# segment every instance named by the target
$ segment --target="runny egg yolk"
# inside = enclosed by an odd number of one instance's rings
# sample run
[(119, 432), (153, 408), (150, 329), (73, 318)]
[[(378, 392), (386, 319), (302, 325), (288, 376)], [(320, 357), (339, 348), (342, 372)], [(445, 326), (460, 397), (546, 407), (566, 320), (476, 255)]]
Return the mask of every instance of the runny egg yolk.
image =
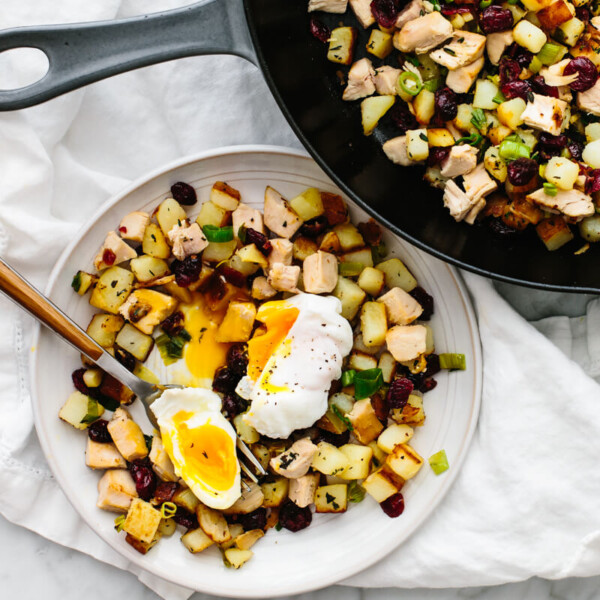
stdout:
[[(237, 457), (233, 441), (229, 435), (220, 427), (213, 425), (209, 421), (191, 430), (185, 422), (192, 414), (181, 410), (173, 416), (173, 422), (178, 434), (180, 450), (184, 458), (184, 465), (178, 465), (183, 479), (190, 478), (204, 483), (214, 490), (221, 491), (229, 490), (233, 486), (237, 471)], [(172, 440), (164, 436), (163, 441), (168, 454), (173, 457)]]
[[(185, 328), (192, 338), (186, 346), (184, 358), (187, 368), (192, 376), (198, 380), (207, 380), (210, 388), (215, 371), (226, 363), (226, 354), (230, 344), (217, 342), (215, 336), (224, 314), (211, 312), (204, 302), (200, 294), (195, 295), (192, 303), (179, 305), (185, 317)], [(200, 381), (195, 383), (202, 385)]]
[(248, 343), (248, 354), (249, 358), (248, 375), (251, 380), (256, 381), (260, 378), (262, 372), (269, 359), (283, 341), (294, 324), (299, 314), (299, 308), (290, 305), (285, 301), (274, 301), (263, 304), (255, 317), (264, 325), (267, 331), (250, 339)]

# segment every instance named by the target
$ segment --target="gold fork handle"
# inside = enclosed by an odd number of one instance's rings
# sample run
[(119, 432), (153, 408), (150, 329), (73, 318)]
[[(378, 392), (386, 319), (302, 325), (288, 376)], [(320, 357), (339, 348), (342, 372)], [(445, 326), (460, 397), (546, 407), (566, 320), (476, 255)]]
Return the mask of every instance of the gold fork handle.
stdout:
[(33, 316), (91, 359), (97, 361), (103, 354), (102, 348), (98, 345), (75, 323), (50, 301), (7, 264), (4, 260), (0, 258), (0, 290), (17, 304), (26, 310)]

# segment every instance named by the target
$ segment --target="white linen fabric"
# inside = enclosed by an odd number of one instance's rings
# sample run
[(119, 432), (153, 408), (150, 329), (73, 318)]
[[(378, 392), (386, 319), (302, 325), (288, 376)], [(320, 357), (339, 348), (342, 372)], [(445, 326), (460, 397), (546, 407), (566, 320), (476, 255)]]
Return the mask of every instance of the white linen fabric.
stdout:
[[(385, 560), (344, 583), (355, 586), (441, 587), (486, 585), (525, 579), (535, 575), (551, 578), (600, 574), (600, 480), (597, 476), (597, 433), (600, 429), (600, 389), (594, 378), (600, 378), (600, 301), (593, 299), (583, 318), (552, 317), (533, 324), (519, 316), (488, 281), (466, 273), (479, 321), (484, 352), (484, 386), (481, 416), (469, 455), (450, 493), (421, 530)], [(178, 61), (119, 76), (30, 109), (0, 115), (0, 255), (42, 289), (55, 260), (82, 223), (112, 194), (144, 173), (174, 159), (209, 148), (232, 144), (261, 143), (301, 147), (270, 95), (259, 71), (239, 58), (228, 57), (197, 57)], [(29, 394), (28, 360), (33, 321), (0, 297), (0, 406), (0, 511), (8, 519), (55, 541), (137, 574), (140, 580), (168, 600), (188, 598), (190, 592), (144, 573), (113, 551), (81, 521), (52, 477), (39, 446), (33, 426)], [(19, 25), (115, 18), (183, 5), (184, 1), (107, 0), (97, 3), (3, 0), (0, 10), (0, 28)], [(0, 88), (7, 79), (21, 84), (40, 68), (36, 56), (1, 57)]]

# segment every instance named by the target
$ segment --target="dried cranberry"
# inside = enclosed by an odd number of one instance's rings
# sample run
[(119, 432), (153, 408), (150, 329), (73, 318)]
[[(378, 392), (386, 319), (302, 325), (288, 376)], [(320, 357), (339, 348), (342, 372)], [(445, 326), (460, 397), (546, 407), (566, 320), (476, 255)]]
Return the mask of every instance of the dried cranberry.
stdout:
[(527, 68), (531, 62), (533, 58), (533, 53), (516, 43), (513, 43), (509, 48), (507, 52), (508, 56), (517, 62), (518, 65), (522, 68)]
[(573, 140), (569, 140), (567, 143), (567, 147), (570, 153), (572, 158), (576, 160), (582, 160), (582, 154), (584, 146), (583, 143)]
[(267, 513), (266, 508), (260, 507), (250, 513), (238, 515), (237, 522), (241, 524), (246, 532), (255, 529), (262, 529), (264, 530), (267, 524)]
[(516, 79), (516, 80), (509, 81), (501, 86), (501, 91), (504, 96), (508, 99), (516, 98), (520, 98), (527, 101), (527, 97), (531, 90), (531, 87), (528, 81)]
[(434, 166), (440, 164), (444, 162), (448, 156), (450, 152), (450, 147), (432, 147), (429, 151), (429, 156), (427, 162), (428, 166)]
[(101, 419), (92, 423), (88, 428), (88, 435), (91, 440), (98, 443), (109, 443), (113, 441), (107, 428), (108, 421)]
[(403, 496), (401, 492), (397, 492), (379, 504), (386, 515), (392, 518), (396, 518), (402, 514), (404, 510), (404, 501)]
[(358, 225), (358, 229), (366, 243), (371, 246), (377, 246), (381, 244), (382, 240), (382, 231), (380, 226), (372, 219), (368, 220), (370, 221), (359, 223)]
[(229, 392), (224, 394), (222, 401), (222, 412), (231, 420), (237, 415), (245, 411), (247, 407), (247, 402), (238, 395), (233, 392)]
[(425, 373), (428, 378), (436, 374), (441, 370), (439, 358), (439, 355), (435, 353), (432, 353), (428, 355), (427, 354), (426, 359), (427, 367)]
[(194, 282), (198, 281), (202, 267), (202, 262), (200, 256), (194, 254), (186, 257), (183, 261), (176, 259), (171, 263), (171, 270), (175, 277), (176, 283), (181, 287), (188, 287)]
[(229, 393), (234, 391), (241, 377), (227, 367), (220, 367), (215, 373), (213, 381), (213, 390), (223, 393)]
[(445, 16), (451, 16), (457, 14), (465, 14), (471, 12), (474, 8), (467, 6), (458, 6), (454, 4), (450, 5), (441, 5), (441, 13)]
[(218, 273), (220, 273), (227, 282), (237, 287), (246, 287), (246, 276), (238, 270), (234, 269), (227, 265), (223, 264), (218, 267)]
[(399, 8), (397, 0), (372, 0), (370, 5), (371, 9), (371, 12), (380, 26), (387, 28), (391, 28), (395, 25), (399, 12)]
[(119, 232), (122, 233), (126, 234), (127, 232), (127, 227), (123, 226), (120, 226), (118, 229)]
[(327, 228), (329, 224), (325, 216), (319, 216), (305, 222), (300, 229), (300, 233), (306, 237), (315, 238), (322, 234)]
[(522, 70), (517, 61), (510, 58), (506, 56), (503, 56), (499, 64), (499, 75), (501, 86), (511, 81), (517, 80)]
[(488, 227), (492, 232), (500, 237), (505, 238), (514, 236), (519, 232), (511, 227), (507, 225), (502, 221), (498, 219), (490, 219), (488, 223)]
[(235, 343), (228, 348), (226, 360), (228, 368), (234, 373), (240, 376), (246, 375), (249, 360), (247, 343)]
[(576, 7), (576, 17), (585, 23), (589, 22), (590, 20), (590, 12), (588, 8), (581, 6), (580, 7)]
[(272, 249), (272, 245), (266, 235), (252, 228), (247, 228), (245, 233), (246, 237), (246, 244), (255, 244), (258, 249), (263, 255), (267, 256), (271, 253)]
[(532, 90), (535, 93), (552, 97), (557, 98), (559, 97), (558, 87), (547, 85), (543, 77), (538, 75), (531, 80), (531, 84)]
[(404, 377), (395, 379), (390, 385), (386, 398), (391, 409), (401, 409), (405, 406), (410, 395), (413, 391), (415, 386), (408, 378)]
[(403, 376), (410, 381), (413, 385), (414, 389), (420, 390), (421, 386), (423, 385), (426, 378), (426, 374), (424, 370), (418, 373), (412, 373), (408, 371)]
[(157, 486), (154, 495), (155, 500), (160, 504), (171, 501), (174, 495), (178, 488), (178, 484), (175, 482), (166, 482), (160, 481)]
[(74, 386), (76, 390), (85, 395), (91, 396), (92, 393), (90, 388), (86, 385), (83, 379), (83, 375), (88, 370), (85, 368), (81, 368), (76, 370), (72, 372), (72, 381)]
[(193, 514), (181, 507), (177, 507), (177, 511), (173, 518), (176, 523), (188, 529), (197, 529), (199, 526), (197, 516)]
[(482, 11), (479, 17), (479, 24), (482, 30), (486, 34), (492, 34), (490, 33), (505, 31), (513, 27), (513, 16), (510, 10), (501, 7), (496, 5), (491, 5)]
[(423, 382), (419, 388), (419, 392), (425, 393), (432, 390), (433, 389), (437, 386), (437, 381), (433, 378), (428, 378)]
[(288, 500), (281, 507), (279, 515), (279, 522), (281, 526), (293, 532), (299, 531), (309, 526), (312, 520), (312, 513), (308, 507), (303, 508), (299, 507), (293, 502)]
[(137, 459), (127, 465), (135, 483), (138, 496), (144, 500), (148, 500), (153, 496), (157, 483), (156, 476), (147, 459)]
[(392, 107), (389, 112), (391, 118), (394, 123), (402, 134), (409, 130), (417, 129), (419, 128), (419, 124), (415, 116), (410, 111), (407, 104), (401, 101), (397, 101)]
[(535, 160), (527, 158), (520, 158), (508, 163), (507, 167), (508, 173), (508, 179), (514, 186), (523, 186), (530, 182), (537, 174), (539, 169), (538, 164)]
[(600, 191), (600, 169), (596, 169), (590, 171), (587, 176), (585, 186), (585, 193), (589, 194)]
[(434, 313), (434, 300), (432, 296), (425, 291), (422, 287), (418, 286), (408, 293), (420, 304), (423, 309), (423, 311), (419, 318), (419, 319), (423, 321), (429, 321)]
[(319, 429), (315, 438), (313, 441), (316, 445), (317, 444), (322, 441), (329, 443), (337, 447), (339, 447), (349, 442), (350, 432), (351, 431), (347, 430), (340, 434), (336, 434), (325, 430)]
[(313, 16), (310, 20), (309, 26), (310, 34), (314, 37), (319, 41), (323, 43), (327, 43), (331, 35), (331, 31), (329, 27)]
[(184, 328), (184, 314), (180, 311), (176, 311), (169, 316), (160, 323), (162, 330), (170, 336), (177, 336)]
[(571, 89), (578, 92), (583, 92), (588, 90), (593, 87), (598, 79), (598, 72), (596, 67), (590, 59), (584, 56), (579, 56), (573, 59), (564, 67), (563, 75), (567, 76), (577, 73), (578, 75), (577, 79), (570, 84), (569, 83)]
[(562, 151), (566, 146), (568, 141), (567, 137), (563, 135), (554, 136), (546, 132), (541, 132), (538, 139), (538, 146), (537, 148), (541, 156), (545, 160), (549, 160), (550, 157), (560, 155)]
[(171, 193), (173, 198), (182, 205), (187, 205), (187, 206), (195, 204), (197, 201), (197, 196), (195, 191), (193, 187), (187, 183), (181, 182), (177, 182), (171, 186)]
[(440, 89), (435, 92), (435, 111), (437, 116), (444, 122), (452, 120), (457, 116), (458, 108), (458, 103), (456, 94), (448, 86)]
[(120, 362), (125, 368), (131, 372), (133, 372), (136, 366), (136, 360), (134, 356), (125, 350), (115, 345), (114, 350), (114, 355), (118, 362)]
[(116, 257), (115, 253), (111, 250), (107, 248), (107, 249), (104, 250), (102, 257), (102, 262), (107, 265), (110, 266), (114, 264), (116, 259)]

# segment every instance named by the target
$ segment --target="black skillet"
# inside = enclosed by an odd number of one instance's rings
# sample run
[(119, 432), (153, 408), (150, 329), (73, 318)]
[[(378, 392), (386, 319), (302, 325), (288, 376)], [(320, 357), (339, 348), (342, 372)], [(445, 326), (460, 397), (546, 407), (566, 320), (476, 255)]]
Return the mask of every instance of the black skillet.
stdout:
[[(307, 0), (208, 0), (180, 9), (118, 21), (84, 24), (13, 29), (0, 33), (0, 51), (20, 47), (37, 47), (47, 54), (50, 64), (48, 73), (39, 81), (23, 89), (0, 92), (0, 110), (13, 110), (31, 106), (112, 75), (156, 63), (186, 56), (225, 53), (241, 56), (259, 66), (283, 112), (300, 139), (319, 164), (348, 195), (399, 235), (425, 251), (465, 269), (504, 281), (551, 290), (579, 292), (596, 292), (600, 290), (600, 245), (580, 255), (573, 254), (584, 242), (578, 237), (558, 251), (548, 252), (532, 230), (514, 237), (503, 237), (491, 231), (486, 224), (472, 226), (454, 222), (442, 205), (441, 192), (424, 184), (420, 170), (394, 166), (383, 154), (380, 143), (395, 135), (393, 125), (385, 119), (371, 137), (362, 134), (359, 104), (341, 101), (340, 67), (325, 60), (326, 46), (313, 38), (308, 31)], [(360, 28), (349, 11), (346, 15), (326, 15), (322, 18), (333, 27), (340, 22)], [(363, 32), (358, 44), (366, 43)]]

